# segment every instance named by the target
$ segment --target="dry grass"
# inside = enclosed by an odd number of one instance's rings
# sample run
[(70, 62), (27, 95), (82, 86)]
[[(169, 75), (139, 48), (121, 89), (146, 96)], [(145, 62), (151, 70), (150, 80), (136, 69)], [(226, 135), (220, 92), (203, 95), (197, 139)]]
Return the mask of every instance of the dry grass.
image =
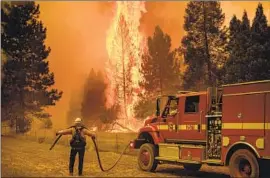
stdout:
[[(65, 177), (68, 175), (68, 171), (69, 147), (57, 144), (53, 150), (49, 151), (50, 146), (51, 145), (45, 142), (41, 143), (18, 138), (6, 137), (2, 137), (2, 158), (1, 163), (2, 173), (2, 177)], [(97, 177), (170, 177), (174, 176), (179, 177), (206, 177), (221, 178), (226, 177), (226, 169), (218, 169), (221, 173), (214, 173), (216, 168), (204, 166), (200, 172), (185, 172), (181, 166), (171, 165), (160, 165), (155, 173), (151, 173), (140, 171), (137, 167), (137, 157), (129, 155), (124, 155), (122, 159), (114, 169), (106, 173), (100, 171), (94, 150), (88, 149), (85, 156), (84, 175), (88, 177), (90, 176)], [(112, 152), (100, 152), (101, 160), (105, 168), (105, 169), (111, 166), (118, 157), (120, 155)], [(77, 171), (77, 161), (76, 159), (75, 167), (75, 171)], [(89, 144), (89, 148), (93, 146), (91, 142)]]

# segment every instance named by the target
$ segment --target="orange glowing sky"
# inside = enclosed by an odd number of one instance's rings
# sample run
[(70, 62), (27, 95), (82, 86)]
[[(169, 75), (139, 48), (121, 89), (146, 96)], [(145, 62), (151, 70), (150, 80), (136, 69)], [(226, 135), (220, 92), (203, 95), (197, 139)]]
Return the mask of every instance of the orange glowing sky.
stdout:
[[(41, 1), (36, 3), (40, 4), (40, 17), (47, 29), (47, 45), (51, 47), (52, 51), (49, 57), (51, 71), (55, 73), (55, 87), (64, 91), (64, 94), (60, 102), (54, 107), (50, 108), (50, 111), (53, 116), (53, 122), (56, 127), (64, 127), (66, 119), (66, 113), (69, 106), (70, 97), (78, 95), (77, 91), (82, 87), (84, 81), (91, 68), (102, 70), (107, 57), (106, 46), (106, 32), (109, 27), (112, 15), (111, 11), (112, 3), (87, 1), (75, 2), (76, 1), (62, 2), (58, 1), (52, 2)], [(141, 23), (141, 31), (147, 36), (152, 35), (155, 26), (160, 25), (163, 30), (171, 36), (173, 48), (178, 47), (183, 35), (183, 18), (187, 2), (146, 2), (146, 8), (147, 12), (142, 16)], [(226, 19), (227, 25), (234, 13), (240, 19), (245, 8), (251, 21), (253, 19), (258, 2), (251, 1), (243, 2), (233, 2), (225, 1), (221, 3)], [(265, 14), (269, 21), (270, 17), (270, 2), (262, 2)]]

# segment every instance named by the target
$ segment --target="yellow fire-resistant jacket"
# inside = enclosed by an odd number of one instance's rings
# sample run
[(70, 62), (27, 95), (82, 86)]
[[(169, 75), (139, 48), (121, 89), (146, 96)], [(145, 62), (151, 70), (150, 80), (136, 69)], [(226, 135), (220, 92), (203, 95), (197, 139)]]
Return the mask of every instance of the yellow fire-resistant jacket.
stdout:
[[(57, 132), (58, 134), (67, 135), (73, 135), (75, 132), (75, 128), (71, 128), (67, 129), (61, 130)], [(88, 130), (84, 128), (81, 130), (81, 135), (84, 139), (85, 138), (85, 134), (86, 135), (91, 137), (96, 135), (92, 133)], [(80, 126), (77, 126), (77, 128), (80, 128)]]

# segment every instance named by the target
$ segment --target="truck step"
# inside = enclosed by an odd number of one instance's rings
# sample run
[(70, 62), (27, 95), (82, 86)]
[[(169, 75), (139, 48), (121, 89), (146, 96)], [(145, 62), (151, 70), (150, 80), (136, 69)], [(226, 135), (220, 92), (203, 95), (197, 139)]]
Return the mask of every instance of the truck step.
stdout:
[(208, 160), (204, 160), (201, 162), (211, 164), (222, 165), (223, 164), (221, 160), (217, 159), (206, 159)]
[(199, 164), (202, 162), (190, 160), (185, 160), (179, 159), (175, 157), (155, 157), (155, 159), (162, 161), (168, 161), (173, 162), (184, 163)]

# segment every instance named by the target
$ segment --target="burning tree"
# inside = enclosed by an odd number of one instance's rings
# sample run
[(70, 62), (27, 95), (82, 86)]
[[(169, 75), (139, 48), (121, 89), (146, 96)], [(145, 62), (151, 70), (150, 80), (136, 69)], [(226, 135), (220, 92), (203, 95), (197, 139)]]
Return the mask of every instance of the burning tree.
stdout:
[(125, 19), (123, 15), (121, 15), (119, 19), (119, 25), (117, 31), (120, 37), (117, 44), (119, 46), (117, 51), (121, 60), (117, 61), (116, 65), (116, 69), (121, 69), (115, 73), (115, 81), (118, 87), (117, 90), (118, 97), (117, 95), (118, 100), (118, 104), (123, 104), (124, 113), (126, 118), (128, 118), (127, 109), (127, 102), (129, 101), (132, 94), (132, 88), (131, 73), (131, 69), (133, 65), (133, 60), (131, 51), (130, 46), (132, 46), (132, 42), (130, 37), (129, 34), (129, 30)]
[(107, 41), (107, 48), (109, 59), (106, 64), (106, 74), (108, 86), (106, 92), (106, 107), (109, 108), (113, 107), (115, 105), (120, 105), (120, 111), (118, 115), (126, 120), (133, 118), (133, 106), (137, 100), (137, 96), (139, 89), (139, 81), (142, 79), (139, 73), (141, 62), (141, 58), (143, 51), (145, 45), (144, 44), (142, 36), (140, 33), (138, 28), (140, 24), (141, 11), (144, 11), (144, 2), (126, 2), (120, 1), (116, 3), (116, 12), (114, 17), (110, 28), (108, 32)]

